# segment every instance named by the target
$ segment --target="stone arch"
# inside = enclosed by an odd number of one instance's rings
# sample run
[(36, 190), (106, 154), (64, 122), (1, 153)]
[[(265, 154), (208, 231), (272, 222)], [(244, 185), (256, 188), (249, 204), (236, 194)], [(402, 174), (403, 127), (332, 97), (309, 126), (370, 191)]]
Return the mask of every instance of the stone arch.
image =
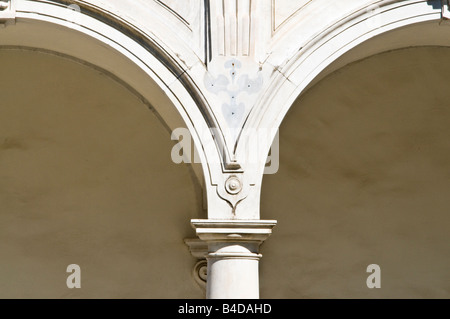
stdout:
[[(176, 42), (178, 36), (165, 29), (158, 14), (166, 9), (157, 5), (153, 14), (155, 29), (165, 30), (168, 41), (164, 40), (141, 28), (115, 8), (110, 11), (84, 2), (76, 1), (12, 1), (13, 12), (0, 19), (6, 26), (0, 39), (0, 46), (31, 48), (60, 53), (96, 66), (110, 73), (125, 83), (150, 104), (161, 120), (170, 131), (180, 127), (187, 127), (194, 143), (201, 166), (193, 164), (195, 173), (200, 183), (211, 178), (212, 164), (221, 162), (212, 136), (203, 132), (209, 132), (208, 118), (202, 108), (204, 101), (201, 92), (188, 74), (187, 69), (202, 62), (195, 52), (186, 46), (177, 48), (175, 53), (165, 42)], [(121, 6), (126, 7), (125, 2)]]
[[(441, 36), (449, 31), (444, 26), (440, 26), (444, 15), (449, 8), (442, 6), (440, 1), (386, 1), (381, 2), (371, 1), (361, 7), (354, 4), (344, 5), (343, 15), (331, 15), (332, 20), (326, 21), (328, 25), (322, 29), (318, 30), (304, 43), (298, 40), (294, 54), (286, 58), (274, 57), (266, 62), (276, 65), (275, 69), (280, 73), (272, 78), (270, 86), (260, 98), (248, 118), (244, 130), (259, 128), (265, 128), (275, 136), (276, 130), (280, 125), (292, 105), (302, 92), (320, 79), (340, 67), (352, 62), (385, 51), (416, 45), (450, 45), (446, 37)], [(397, 37), (395, 42), (385, 41), (380, 47), (372, 46), (368, 52), (363, 45), (370, 40), (397, 30), (406, 30), (404, 34), (408, 34), (408, 27), (415, 27), (422, 32), (422, 37)], [(260, 159), (266, 158), (271, 145), (269, 144), (258, 153)], [(291, 29), (286, 31), (287, 35), (300, 31), (291, 20)], [(262, 177), (264, 166), (262, 161), (258, 169), (258, 175)], [(278, 47), (283, 48), (287, 45), (280, 40), (274, 50)], [(341, 59), (340, 64), (333, 63), (345, 55), (345, 59)], [(288, 36), (285, 42), (292, 41)], [(241, 143), (240, 147), (245, 147), (245, 143)], [(302, 15), (298, 15), (297, 19), (301, 19)]]

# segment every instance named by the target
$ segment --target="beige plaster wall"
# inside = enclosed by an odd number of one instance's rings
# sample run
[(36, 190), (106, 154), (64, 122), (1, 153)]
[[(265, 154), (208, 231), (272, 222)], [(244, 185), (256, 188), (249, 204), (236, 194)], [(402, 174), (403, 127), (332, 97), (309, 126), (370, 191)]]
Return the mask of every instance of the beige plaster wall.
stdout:
[[(1, 71), (0, 84), (0, 298), (202, 298), (203, 294), (190, 276), (194, 261), (183, 242), (183, 238), (193, 236), (189, 222), (190, 218), (201, 218), (201, 191), (187, 165), (174, 165), (169, 156), (174, 142), (170, 140), (170, 134), (153, 113), (127, 89), (100, 71), (67, 59), (37, 52), (10, 50), (0, 50)], [(66, 266), (74, 263), (80, 265), (82, 289), (69, 290), (66, 285)]]
[[(344, 67), (320, 81), (297, 100), (280, 129), (280, 168), (277, 174), (264, 176), (262, 195), (262, 219), (276, 218), (279, 222), (273, 234), (263, 245), (261, 267), (261, 297), (266, 298), (450, 298), (450, 105), (449, 100), (450, 48), (424, 47), (407, 49), (380, 54)], [(373, 263), (381, 266), (381, 289), (368, 289), (366, 285), (366, 267)]]

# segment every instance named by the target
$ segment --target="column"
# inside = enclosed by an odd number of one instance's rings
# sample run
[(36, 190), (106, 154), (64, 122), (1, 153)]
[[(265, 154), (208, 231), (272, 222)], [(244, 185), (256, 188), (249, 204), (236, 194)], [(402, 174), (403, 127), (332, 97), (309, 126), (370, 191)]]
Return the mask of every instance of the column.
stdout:
[(271, 235), (273, 227), (276, 225), (276, 221), (272, 220), (196, 220), (190, 221), (198, 237), (207, 243), (208, 250), (206, 254), (207, 264), (207, 273), (206, 296), (209, 299), (254, 299), (259, 298), (259, 261), (262, 256), (259, 252), (259, 245)]

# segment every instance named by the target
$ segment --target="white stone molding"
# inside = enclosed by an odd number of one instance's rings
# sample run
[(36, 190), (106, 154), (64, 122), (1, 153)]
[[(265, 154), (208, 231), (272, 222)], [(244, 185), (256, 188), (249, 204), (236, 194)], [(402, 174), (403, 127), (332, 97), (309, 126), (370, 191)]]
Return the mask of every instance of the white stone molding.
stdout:
[(189, 239), (184, 240), (185, 244), (189, 247), (189, 249), (193, 257), (194, 257), (198, 260), (194, 266), (192, 272), (193, 277), (195, 281), (202, 289), (206, 291), (207, 275), (207, 263), (206, 256), (208, 252), (208, 247), (207, 243), (199, 239)]
[(296, 1), (288, 0), (272, 0), (272, 36), (285, 24), (291, 19), (293, 19), (296, 15), (300, 14), (300, 10), (304, 8), (308, 4), (314, 0), (300, 0)]
[(217, 56), (250, 56), (250, 51), (251, 17), (251, 10), (252, 0), (220, 0), (210, 2), (212, 12), (211, 14), (214, 33), (216, 35), (215, 44), (213, 51)]
[(185, 244), (189, 247), (189, 251), (191, 252), (192, 256), (198, 259), (206, 259), (206, 255), (208, 251), (208, 248), (207, 243), (197, 238), (188, 238), (184, 240)]
[(15, 23), (16, 13), (16, 0), (0, 0), (0, 26), (4, 27), (10, 24), (14, 24)]
[(259, 245), (264, 241), (272, 234), (272, 229), (276, 226), (277, 220), (227, 220), (205, 219), (194, 219), (190, 221), (196, 231), (196, 235), (202, 240), (208, 242), (251, 242)]
[(448, 0), (441, 0), (442, 16), (442, 21), (443, 19), (446, 23), (448, 19), (449, 21), (450, 19), (450, 4)]

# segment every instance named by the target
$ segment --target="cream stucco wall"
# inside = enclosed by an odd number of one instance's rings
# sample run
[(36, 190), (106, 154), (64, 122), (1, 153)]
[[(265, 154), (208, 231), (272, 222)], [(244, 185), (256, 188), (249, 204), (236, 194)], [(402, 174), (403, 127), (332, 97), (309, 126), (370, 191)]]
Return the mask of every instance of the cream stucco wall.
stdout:
[[(263, 218), (269, 216), (278, 219), (277, 232), (264, 244), (261, 275), (262, 297), (273, 298), (444, 298), (450, 297), (450, 257), (448, 250), (450, 223), (450, 111), (448, 99), (449, 49), (440, 47), (421, 47), (394, 51), (377, 55), (349, 65), (324, 78), (298, 99), (280, 128), (280, 168), (277, 174), (264, 176), (262, 195)], [(366, 267), (373, 262), (381, 267), (381, 289), (368, 289), (366, 285)]]
[[(204, 295), (191, 279), (191, 270), (194, 262), (182, 239), (193, 235), (188, 220), (202, 217), (201, 189), (189, 166), (175, 165), (170, 158), (171, 146), (170, 133), (146, 105), (122, 85), (101, 71), (68, 59), (40, 52), (13, 50), (0, 50), (1, 71), (0, 128), (0, 298), (200, 298)], [(66, 267), (70, 264), (79, 264), (82, 271), (82, 289), (68, 289), (66, 285)]]

